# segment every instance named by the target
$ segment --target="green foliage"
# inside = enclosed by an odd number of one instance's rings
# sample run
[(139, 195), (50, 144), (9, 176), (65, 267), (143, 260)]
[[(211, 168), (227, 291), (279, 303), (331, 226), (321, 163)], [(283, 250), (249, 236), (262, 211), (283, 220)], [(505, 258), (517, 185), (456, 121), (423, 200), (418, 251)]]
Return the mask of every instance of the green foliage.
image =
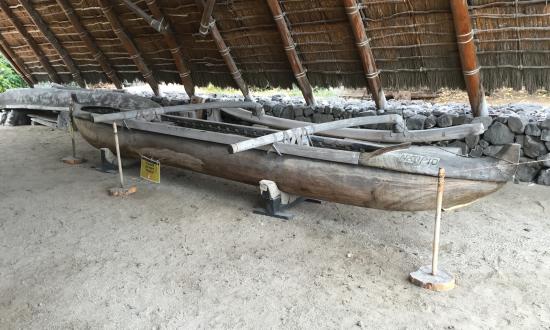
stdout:
[(14, 88), (27, 87), (27, 85), (23, 79), (13, 70), (9, 62), (0, 54), (0, 92), (3, 92), (8, 89)]

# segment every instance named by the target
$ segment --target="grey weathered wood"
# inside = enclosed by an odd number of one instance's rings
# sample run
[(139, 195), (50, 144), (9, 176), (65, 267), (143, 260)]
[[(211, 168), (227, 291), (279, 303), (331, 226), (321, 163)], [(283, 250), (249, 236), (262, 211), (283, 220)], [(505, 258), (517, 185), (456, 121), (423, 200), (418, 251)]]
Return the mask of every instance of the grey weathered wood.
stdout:
[[(134, 129), (130, 130), (120, 128), (120, 141), (121, 153), (127, 157), (137, 157), (147, 155), (159, 160), (164, 165), (177, 167), (257, 186), (259, 180), (270, 180), (276, 182), (280, 190), (296, 195), (352, 205), (389, 210), (413, 211), (433, 209), (436, 178), (432, 176), (406, 173), (389, 170), (317, 160), (289, 155), (284, 157), (260, 150), (252, 150), (232, 155), (227, 153), (227, 145), (183, 138)], [(505, 183), (457, 179), (448, 176), (443, 207), (447, 208), (472, 202), (499, 189)], [(81, 135), (92, 145), (97, 148), (107, 147), (114, 151), (111, 127), (104, 124), (96, 124), (75, 117), (75, 122)], [(476, 159), (463, 159), (475, 163)]]
[(394, 115), (389, 115), (365, 117), (360, 117), (335, 121), (295, 128), (284, 131), (274, 133), (256, 138), (243, 141), (230, 145), (230, 152), (235, 153), (244, 151), (266, 145), (292, 139), (299, 141), (301, 139), (310, 135), (336, 129), (363, 125), (388, 123), (392, 124), (403, 125), (403, 120), (401, 116), (392, 114)]
[(104, 122), (109, 122), (115, 120), (132, 119), (149, 116), (159, 116), (163, 114), (174, 112), (181, 112), (213, 109), (225, 107), (248, 108), (261, 108), (260, 104), (253, 102), (243, 101), (245, 102), (235, 102), (231, 101), (229, 102), (213, 102), (194, 104), (179, 105), (173, 106), (153, 108), (147, 109), (122, 111), (114, 113), (104, 114), (91, 114), (93, 121), (97, 123)]
[[(221, 122), (210, 120), (195, 119), (174, 115), (162, 115), (162, 117), (174, 122), (185, 125), (187, 127), (203, 130), (204, 129), (216, 131), (220, 133), (232, 134), (234, 132), (239, 132), (239, 135), (242, 135), (250, 137), (256, 137), (277, 132), (277, 130), (272, 128), (248, 126), (230, 123)], [(390, 144), (381, 144), (364, 141), (345, 139), (340, 139), (315, 135), (310, 137), (314, 146), (319, 146), (331, 149), (341, 149), (355, 151), (367, 151), (394, 146)], [(215, 109), (211, 111), (217, 111), (219, 109)]]
[[(396, 133), (391, 131), (383, 130), (345, 128), (319, 133), (321, 135), (339, 138), (347, 138), (359, 140), (382, 142), (383, 143), (400, 143), (409, 142), (416, 143), (442, 141), (446, 140), (461, 139), (469, 135), (481, 135), (485, 130), (481, 123), (476, 123), (444, 128), (439, 128), (426, 130), (408, 131), (401, 133)], [(281, 129), (287, 129), (305, 126), (303, 122), (264, 115), (260, 117), (255, 116), (248, 111), (241, 109), (227, 109), (221, 108), (223, 112), (236, 118), (253, 123), (260, 124)]]
[[(203, 141), (226, 145), (246, 140), (248, 138), (239, 135), (227, 134), (182, 127), (161, 123), (156, 123), (137, 120), (125, 120), (122, 126), (143, 131)], [(292, 145), (281, 144), (275, 143), (276, 150), (283, 154), (320, 160), (357, 165), (360, 157), (360, 152), (347, 151), (312, 147), (307, 147)], [(266, 150), (270, 150), (270, 147), (262, 146), (255, 149)]]
[(502, 182), (506, 182), (515, 171), (517, 163), (519, 159), (520, 145), (518, 144), (506, 145), (501, 152), (494, 157), (470, 158), (459, 155), (459, 148), (444, 148), (428, 146), (413, 146), (405, 150), (397, 150), (386, 153), (380, 156), (374, 157), (367, 153), (362, 154), (359, 164), (365, 166), (391, 170), (401, 172), (427, 175), (437, 177), (439, 172), (439, 167), (445, 167), (448, 177), (459, 178), (469, 180), (476, 180)]

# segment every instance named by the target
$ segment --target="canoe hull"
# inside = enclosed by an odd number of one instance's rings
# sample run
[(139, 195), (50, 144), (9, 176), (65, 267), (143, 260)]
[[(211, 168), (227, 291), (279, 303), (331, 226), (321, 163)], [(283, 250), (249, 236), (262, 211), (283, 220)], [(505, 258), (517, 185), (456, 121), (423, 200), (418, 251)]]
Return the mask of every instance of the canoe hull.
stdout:
[[(423, 175), (403, 173), (381, 169), (314, 160), (291, 156), (282, 156), (257, 150), (251, 150), (236, 154), (228, 154), (227, 145), (187, 139), (123, 128), (118, 131), (122, 156), (137, 157), (144, 155), (160, 160), (162, 164), (181, 168), (248, 184), (257, 185), (262, 179), (273, 180), (283, 192), (339, 203), (378, 209), (401, 211), (414, 211), (435, 209), (436, 178)], [(444, 200), (444, 208), (467, 204), (496, 191), (505, 184), (496, 182), (452, 179), (447, 179)], [(92, 123), (88, 121), (76, 118), (75, 122), (82, 136), (92, 145), (97, 148), (106, 147), (114, 151), (114, 141), (112, 129), (109, 125)]]

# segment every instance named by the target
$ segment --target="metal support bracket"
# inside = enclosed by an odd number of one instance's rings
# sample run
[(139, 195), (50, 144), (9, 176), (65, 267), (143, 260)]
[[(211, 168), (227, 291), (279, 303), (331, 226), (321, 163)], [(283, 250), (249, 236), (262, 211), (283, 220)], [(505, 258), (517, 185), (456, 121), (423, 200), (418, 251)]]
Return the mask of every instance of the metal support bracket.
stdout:
[(294, 214), (287, 212), (292, 207), (304, 201), (320, 204), (321, 201), (293, 195), (280, 191), (275, 182), (268, 180), (263, 180), (259, 183), (262, 202), (262, 206), (253, 209), (253, 214), (259, 214), (285, 220), (290, 220), (294, 218)]

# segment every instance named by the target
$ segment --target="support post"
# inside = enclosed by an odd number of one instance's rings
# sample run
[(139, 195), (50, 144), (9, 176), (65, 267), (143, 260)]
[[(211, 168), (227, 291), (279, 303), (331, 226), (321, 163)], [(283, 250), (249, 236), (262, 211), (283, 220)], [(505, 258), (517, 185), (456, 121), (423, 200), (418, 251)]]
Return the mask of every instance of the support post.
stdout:
[(15, 15), (6, 2), (7, 1), (0, 1), (0, 8), (4, 13), (8, 20), (11, 24), (17, 31), (31, 49), (35, 56), (42, 66), (46, 71), (51, 81), (57, 83), (62, 83), (57, 73), (48, 61), (48, 60), (41, 48), (38, 45), (24, 26)]
[(412, 283), (418, 286), (435, 291), (447, 291), (453, 289), (455, 286), (455, 280), (453, 275), (444, 270), (438, 268), (439, 253), (440, 228), (445, 180), (445, 169), (440, 167), (438, 174), (436, 204), (436, 212), (434, 228), (434, 236), (432, 246), (432, 262), (431, 266), (423, 266), (418, 271), (410, 273), (409, 278)]
[(102, 69), (109, 79), (116, 87), (118, 89), (122, 89), (123, 86), (116, 72), (113, 68), (104, 54), (99, 48), (93, 38), (80, 21), (74, 9), (68, 0), (55, 0), (65, 14), (69, 21), (80, 37), (80, 38), (92, 54), (93, 58), (99, 63)]
[(297, 53), (295, 45), (289, 29), (286, 22), (278, 0), (267, 0), (267, 3), (270, 9), (281, 37), (286, 54), (292, 70), (305, 100), (308, 105), (314, 105), (315, 103), (312, 88), (306, 74), (306, 72)]
[(61, 58), (63, 62), (70, 72), (74, 80), (80, 87), (85, 88), (86, 85), (81, 75), (80, 71), (77, 67), (70, 55), (44, 21), (38, 12), (33, 7), (29, 0), (19, 0), (19, 2), (25, 10), (35, 25), (42, 34), (48, 41), (56, 51)]
[(117, 125), (114, 120), (112, 124), (114, 134), (116, 154), (117, 158), (119, 177), (120, 183), (120, 187), (117, 187), (109, 189), (109, 194), (112, 196), (124, 196), (135, 193), (138, 189), (134, 186), (126, 188), (124, 184), (124, 179), (122, 165), (120, 150), (118, 135)]
[(68, 129), (71, 137), (72, 149), (72, 155), (62, 159), (63, 162), (70, 165), (76, 165), (85, 162), (85, 159), (77, 157), (76, 152), (76, 147), (75, 134), (76, 126), (74, 125), (73, 112), (74, 114), (75, 103), (77, 102), (75, 94), (71, 94), (71, 97), (69, 109), (69, 122)]
[(376, 105), (377, 108), (382, 110), (386, 108), (387, 104), (381, 81), (379, 76), (380, 72), (377, 68), (373, 54), (369, 44), (369, 40), (366, 34), (364, 24), (356, 0), (343, 0), (345, 10), (349, 20), (361, 61), (364, 70), (368, 88)]
[(169, 47), (181, 80), (188, 96), (191, 100), (195, 95), (195, 85), (191, 76), (191, 72), (186, 63), (181, 45), (177, 40), (174, 32), (168, 20), (165, 16), (155, 0), (146, 0), (146, 3), (154, 18), (165, 23), (165, 29), (161, 32), (168, 47)]
[(28, 85), (32, 88), (36, 82), (25, 65), (23, 61), (22, 61), (12, 52), (7, 43), (0, 33), (0, 51), (3, 55), (10, 63), (13, 68), (25, 81)]
[(457, 42), (466, 88), (468, 94), (472, 112), (475, 117), (488, 116), (488, 110), (480, 74), (480, 68), (477, 57), (476, 48), (474, 42), (474, 33), (472, 28), (471, 19), (468, 10), (468, 5), (466, 0), (450, 0), (451, 9), (454, 23)]
[[(210, 34), (212, 38), (215, 43), (220, 54), (224, 60), (228, 69), (234, 80), (237, 86), (241, 91), (246, 101), (251, 100), (250, 93), (247, 85), (242, 77), (242, 75), (235, 62), (221, 34), (214, 19), (211, 17), (209, 18)], [(205, 5), (203, 0), (195, 0), (196, 3), (199, 9), (204, 10)]]
[(121, 23), (113, 9), (112, 4), (110, 0), (99, 0), (100, 6), (105, 16), (109, 22), (114, 32), (123, 46), (127, 51), (145, 80), (147, 81), (156, 96), (160, 96), (158, 83), (154, 77), (152, 72), (141, 55), (137, 47), (124, 29)]

